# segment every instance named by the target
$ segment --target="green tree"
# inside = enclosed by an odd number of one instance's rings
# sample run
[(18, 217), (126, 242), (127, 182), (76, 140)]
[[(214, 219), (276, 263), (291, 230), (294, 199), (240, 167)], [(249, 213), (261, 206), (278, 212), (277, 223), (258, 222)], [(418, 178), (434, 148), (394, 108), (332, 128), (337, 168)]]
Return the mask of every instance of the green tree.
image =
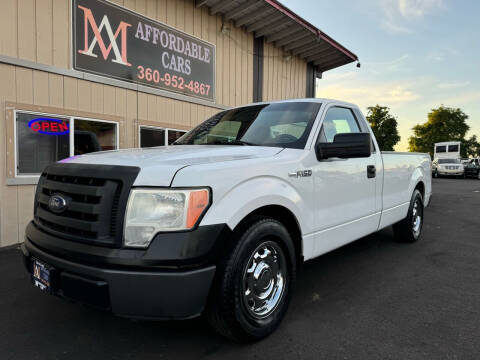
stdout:
[(462, 141), (461, 148), (462, 157), (475, 157), (480, 156), (480, 143), (477, 139), (477, 135), (473, 135), (468, 139), (464, 139), (466, 140)]
[[(469, 125), (465, 121), (469, 118), (460, 108), (450, 108), (442, 105), (438, 108), (432, 109), (428, 116), (428, 120), (423, 124), (419, 124), (413, 127), (414, 135), (409, 138), (409, 150), (419, 152), (429, 152), (433, 159), (434, 148), (434, 144), (438, 142), (451, 141), (461, 141), (463, 145), (466, 141), (465, 136), (469, 129)], [(467, 147), (461, 145), (461, 156), (466, 158)]]
[(376, 106), (368, 107), (367, 119), (371, 126), (381, 151), (393, 151), (395, 146), (400, 140), (400, 138), (397, 127), (397, 119), (389, 113), (390, 109), (384, 106), (377, 105)]

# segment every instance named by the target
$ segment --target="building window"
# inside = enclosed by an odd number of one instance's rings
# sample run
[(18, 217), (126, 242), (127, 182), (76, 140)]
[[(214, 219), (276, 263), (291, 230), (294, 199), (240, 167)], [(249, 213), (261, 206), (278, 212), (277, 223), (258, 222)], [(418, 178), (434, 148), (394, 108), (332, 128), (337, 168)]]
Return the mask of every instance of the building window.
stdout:
[[(17, 174), (22, 175), (39, 175), (47, 165), (70, 156), (70, 136), (66, 131), (58, 132), (56, 128), (59, 128), (59, 125), (63, 125), (62, 129), (70, 128), (70, 120), (66, 118), (47, 116), (40, 116), (35, 114), (21, 113), (17, 113), (16, 120), (17, 167)], [(57, 131), (58, 135), (54, 135)]]
[(161, 146), (170, 145), (175, 141), (186, 133), (186, 131), (182, 130), (155, 127), (151, 126), (140, 126), (139, 131), (139, 143), (141, 148)]
[(28, 112), (15, 111), (16, 172), (16, 176), (38, 176), (48, 165), (68, 157), (97, 151), (118, 149), (118, 123), (106, 121)]
[(74, 155), (79, 155), (92, 152), (100, 151), (113, 150), (117, 148), (116, 139), (117, 138), (116, 123), (92, 121), (92, 120), (75, 119), (74, 126)]
[(165, 146), (165, 136), (166, 130), (162, 128), (158, 128), (141, 126), (140, 129), (140, 147), (146, 147)]
[(186, 131), (170, 129), (167, 129), (168, 146), (169, 145), (170, 145), (186, 133)]

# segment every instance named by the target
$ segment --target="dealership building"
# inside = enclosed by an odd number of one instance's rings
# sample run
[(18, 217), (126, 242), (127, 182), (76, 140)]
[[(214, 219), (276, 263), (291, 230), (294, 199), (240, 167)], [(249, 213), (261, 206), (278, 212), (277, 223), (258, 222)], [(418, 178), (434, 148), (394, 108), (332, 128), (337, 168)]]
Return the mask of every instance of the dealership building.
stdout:
[(2, 0), (0, 15), (0, 204), (0, 247), (23, 242), (24, 230), (33, 215), (33, 201), (39, 175), (48, 164), (73, 156), (95, 151), (135, 147), (168, 146), (184, 133), (219, 111), (251, 102), (310, 97), (315, 95), (315, 81), (326, 71), (358, 60), (355, 54), (275, 0)]

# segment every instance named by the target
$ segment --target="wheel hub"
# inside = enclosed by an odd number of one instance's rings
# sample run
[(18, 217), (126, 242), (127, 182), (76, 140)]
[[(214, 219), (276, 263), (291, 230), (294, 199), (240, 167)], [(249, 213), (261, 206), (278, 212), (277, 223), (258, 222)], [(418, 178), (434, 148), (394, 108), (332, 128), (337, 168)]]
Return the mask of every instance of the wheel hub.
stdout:
[(283, 294), (285, 283), (285, 278), (286, 268), (285, 259), (282, 251), (278, 245), (271, 240), (262, 244), (254, 251), (247, 264), (243, 278), (243, 297), (245, 306), (250, 315), (258, 319), (267, 317), (275, 310)]
[(418, 200), (414, 202), (414, 206), (412, 212), (412, 230), (415, 237), (418, 237), (420, 233), (422, 220), (421, 213), (419, 206)]

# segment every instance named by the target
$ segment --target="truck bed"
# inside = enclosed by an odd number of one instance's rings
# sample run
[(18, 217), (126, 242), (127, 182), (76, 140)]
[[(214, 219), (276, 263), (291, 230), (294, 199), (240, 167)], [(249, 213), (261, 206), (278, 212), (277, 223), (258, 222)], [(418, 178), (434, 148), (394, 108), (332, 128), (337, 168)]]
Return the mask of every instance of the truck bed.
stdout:
[(423, 153), (401, 152), (395, 152), (387, 151), (382, 153), (383, 164), (384, 168), (383, 189), (383, 213), (381, 223), (381, 227), (385, 227), (393, 223), (393, 219), (397, 219), (407, 213), (411, 195), (416, 182), (414, 179), (423, 178), (426, 185), (424, 192), (424, 199), (425, 205), (427, 205), (431, 194), (431, 160), (429, 154)]

